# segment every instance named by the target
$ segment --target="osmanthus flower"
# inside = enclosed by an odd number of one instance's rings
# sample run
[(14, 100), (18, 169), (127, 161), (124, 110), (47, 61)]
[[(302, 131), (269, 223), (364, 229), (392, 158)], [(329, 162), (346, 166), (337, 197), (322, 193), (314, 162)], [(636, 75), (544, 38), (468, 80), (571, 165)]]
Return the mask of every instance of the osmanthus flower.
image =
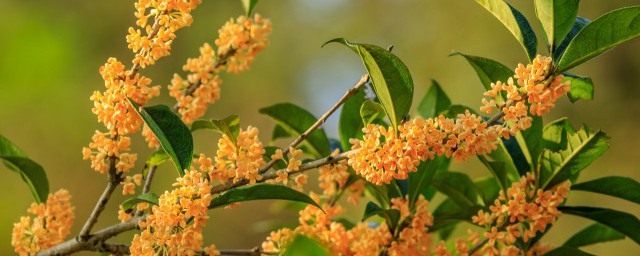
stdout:
[(152, 64), (161, 57), (169, 55), (171, 50), (171, 45), (175, 37), (175, 32), (183, 27), (188, 26), (192, 23), (192, 17), (189, 13), (200, 4), (202, 0), (140, 0), (135, 3), (135, 15), (137, 19), (136, 24), (140, 27), (136, 29), (130, 27), (126, 37), (129, 48), (136, 54), (133, 63), (143, 67)]
[(150, 215), (138, 224), (143, 232), (134, 236), (130, 249), (131, 255), (155, 255), (159, 254), (176, 255), (193, 255), (204, 251), (212, 255), (216, 255), (215, 247), (210, 247), (203, 249), (202, 227), (204, 227), (208, 218), (208, 207), (212, 198), (210, 191), (212, 186), (204, 173), (191, 170), (177, 180), (173, 185), (175, 189), (164, 193), (160, 196), (158, 205), (152, 207)]
[[(522, 251), (516, 246), (516, 242), (519, 238), (526, 242), (538, 234), (544, 232), (549, 225), (554, 224), (561, 213), (557, 208), (567, 198), (570, 185), (569, 181), (564, 182), (549, 190), (536, 189), (534, 176), (527, 174), (518, 182), (513, 183), (506, 193), (501, 192), (488, 212), (481, 210), (472, 218), (473, 222), (486, 228), (486, 232), (481, 235), (489, 241), (477, 252), (482, 254), (497, 255), (524, 255)], [(456, 240), (456, 253), (461, 254), (468, 253), (469, 248), (468, 243), (475, 244), (480, 240), (477, 233), (470, 231), (469, 237), (466, 241), (461, 239)], [(531, 247), (540, 252), (545, 252), (551, 249), (549, 245), (537, 243)], [(441, 246), (436, 246), (437, 255), (450, 255), (454, 253)]]
[[(332, 196), (336, 194), (338, 190), (345, 187), (349, 177), (348, 168), (344, 159), (335, 163), (324, 165), (319, 168), (319, 175), (318, 179), (319, 183), (319, 187), (323, 190), (323, 196)], [(339, 153), (339, 149), (337, 149), (331, 153), (331, 156), (335, 156)]]
[(228, 72), (238, 73), (247, 70), (251, 62), (253, 61), (256, 54), (267, 46), (268, 42), (268, 37), (271, 32), (271, 24), (268, 19), (263, 19), (258, 13), (252, 18), (241, 16), (236, 19), (231, 19), (218, 31), (219, 37), (214, 41), (218, 49), (218, 56), (223, 56), (228, 58), (224, 66)]
[(114, 58), (109, 58), (106, 64), (100, 68), (100, 72), (105, 82), (106, 91), (103, 92), (95, 91), (90, 99), (94, 102), (93, 113), (97, 115), (99, 122), (103, 123), (109, 130), (111, 135), (123, 135), (136, 132), (140, 129), (143, 122), (142, 120), (128, 102), (127, 97), (140, 105), (144, 105), (151, 98), (159, 95), (160, 86), (148, 87), (152, 80), (138, 74), (130, 78), (130, 71), (126, 71), (124, 65)]
[[(368, 181), (378, 185), (389, 182), (394, 179), (406, 179), (411, 172), (415, 172), (419, 163), (437, 156), (444, 155), (463, 162), (472, 156), (491, 152), (496, 149), (499, 137), (508, 138), (531, 126), (532, 119), (531, 115), (543, 115), (553, 108), (556, 100), (570, 90), (569, 82), (563, 82), (563, 76), (548, 77), (552, 66), (550, 58), (538, 55), (531, 64), (525, 66), (520, 64), (515, 71), (515, 75), (505, 83), (499, 81), (491, 85), (492, 89), (484, 93), (491, 100), (483, 99), (482, 111), (490, 115), (496, 108), (503, 112), (504, 124), (489, 124), (480, 117), (467, 111), (453, 119), (441, 115), (435, 118), (424, 119), (420, 117), (408, 121), (397, 127), (386, 128), (375, 124), (370, 124), (363, 128), (364, 135), (362, 140), (352, 139), (353, 149), (360, 149), (349, 155), (348, 163), (354, 170)], [(501, 100), (503, 93), (506, 97), (506, 102), (498, 104)]]
[(34, 255), (38, 252), (56, 245), (62, 243), (69, 232), (72, 224), (75, 218), (74, 209), (70, 202), (71, 197), (67, 190), (62, 189), (49, 195), (46, 203), (35, 204), (34, 202), (27, 211), (34, 216), (25, 216), (21, 217), (20, 222), (14, 224), (11, 243), (14, 248), (16, 253), (20, 255)]
[(216, 63), (216, 57), (214, 49), (206, 42), (200, 49), (200, 56), (196, 58), (188, 59), (186, 64), (183, 66), (183, 70), (189, 72), (185, 80), (177, 74), (175, 74), (169, 86), (169, 94), (177, 100), (178, 108), (178, 112), (186, 124), (190, 124), (196, 119), (204, 115), (207, 109), (208, 105), (213, 103), (220, 98), (220, 85), (222, 82), (217, 74), (219, 68)]
[[(358, 223), (354, 228), (347, 230), (342, 223), (331, 221), (345, 210), (338, 205), (321, 204), (323, 211), (314, 206), (307, 206), (304, 210), (300, 211), (299, 221), (300, 225), (294, 229), (282, 229), (273, 231), (262, 245), (263, 252), (283, 252), (287, 245), (296, 235), (305, 235), (317, 240), (322, 243), (335, 255), (374, 255), (378, 254), (384, 250), (384, 245), (389, 243), (392, 236), (388, 228), (384, 223), (376, 227), (370, 227), (368, 223), (364, 222)], [(315, 200), (319, 202), (319, 196), (313, 193), (310, 196)]]
[(113, 136), (108, 133), (104, 133), (96, 130), (88, 147), (83, 147), (83, 159), (91, 159), (91, 167), (95, 170), (101, 173), (105, 173), (109, 171), (110, 159), (111, 157), (118, 159), (118, 162), (115, 167), (117, 171), (124, 173), (128, 172), (134, 165), (134, 163), (137, 159), (137, 154), (125, 153), (130, 150), (131, 142), (130, 138), (123, 135)]
[[(431, 239), (427, 233), (429, 227), (433, 225), (433, 216), (428, 212), (427, 208), (429, 204), (427, 200), (421, 194), (416, 203), (416, 207), (415, 212), (412, 213), (409, 209), (409, 205), (407, 199), (403, 198), (395, 198), (391, 200), (392, 204), (392, 208), (400, 210), (400, 220), (401, 230), (398, 236), (391, 243), (388, 250), (389, 255), (431, 255), (430, 249)], [(401, 226), (406, 223), (406, 227)]]
[(263, 155), (265, 151), (262, 142), (258, 139), (259, 130), (249, 125), (246, 130), (240, 129), (237, 138), (234, 140), (227, 135), (223, 135), (218, 142), (218, 149), (216, 153), (215, 162), (212, 170), (208, 173), (211, 181), (218, 180), (221, 184), (231, 179), (235, 182), (243, 178), (249, 180), (251, 184), (263, 179), (258, 170), (265, 166)]

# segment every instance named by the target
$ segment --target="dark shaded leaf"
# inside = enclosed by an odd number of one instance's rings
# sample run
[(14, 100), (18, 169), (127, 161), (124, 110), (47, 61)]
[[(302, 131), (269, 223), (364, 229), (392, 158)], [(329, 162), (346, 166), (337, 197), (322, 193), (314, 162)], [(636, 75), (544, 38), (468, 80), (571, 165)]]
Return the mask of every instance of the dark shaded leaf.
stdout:
[(563, 246), (576, 248), (594, 244), (599, 243), (612, 241), (624, 239), (625, 235), (609, 227), (599, 223), (594, 223), (575, 234), (564, 243)]
[(430, 88), (422, 99), (418, 106), (417, 110), (417, 114), (425, 119), (435, 117), (444, 111), (448, 110), (451, 105), (451, 101), (436, 80), (432, 80), (432, 84)]
[(129, 98), (129, 101), (133, 108), (141, 117), (156, 137), (167, 154), (172, 160), (180, 175), (183, 176), (185, 172), (191, 165), (193, 154), (193, 139), (190, 130), (182, 121), (179, 116), (172, 111), (167, 105), (160, 105), (141, 108)]
[(640, 226), (640, 220), (635, 216), (625, 212), (622, 212), (610, 209), (593, 207), (583, 207), (577, 206), (573, 207), (569, 206), (562, 206), (557, 209), (566, 214), (570, 214), (590, 219), (612, 228), (634, 240), (638, 244), (640, 244)]
[(274, 199), (300, 202), (316, 206), (321, 209), (321, 207), (312, 199), (307, 195), (294, 189), (281, 185), (259, 183), (257, 184), (239, 187), (228, 190), (212, 200), (209, 207), (211, 209), (228, 205), (234, 203), (247, 201), (264, 200)]
[(635, 180), (628, 177), (614, 176), (609, 176), (577, 184), (570, 186), (572, 191), (579, 190), (586, 191), (608, 195), (624, 199), (635, 203), (640, 204), (640, 183)]
[(344, 149), (351, 149), (351, 143), (349, 143), (349, 139), (354, 138), (360, 139), (362, 136), (362, 129), (364, 125), (361, 118), (353, 118), (360, 115), (360, 109), (365, 100), (365, 93), (362, 89), (352, 96), (343, 104), (339, 120), (339, 126), (338, 128), (340, 136), (340, 141)]

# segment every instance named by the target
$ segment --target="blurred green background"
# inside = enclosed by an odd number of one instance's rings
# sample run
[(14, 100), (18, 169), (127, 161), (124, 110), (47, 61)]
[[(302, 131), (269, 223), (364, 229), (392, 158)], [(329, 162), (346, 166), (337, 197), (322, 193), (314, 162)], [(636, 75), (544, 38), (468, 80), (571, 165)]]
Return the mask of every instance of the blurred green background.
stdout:
[[(377, 1), (355, 0), (262, 0), (256, 11), (272, 20), (273, 30), (269, 47), (259, 55), (249, 71), (240, 75), (223, 75), (222, 98), (210, 108), (207, 117), (218, 118), (234, 113), (240, 115), (243, 126), (252, 125), (261, 128), (263, 141), (267, 142), (274, 123), (257, 112), (258, 108), (285, 101), (296, 103), (319, 115), (329, 108), (364, 72), (358, 58), (346, 48), (336, 45), (320, 48), (325, 41), (337, 37), (384, 46), (394, 44), (394, 51), (410, 68), (416, 87), (415, 102), (420, 99), (433, 79), (437, 79), (455, 103), (480, 106), (482, 87), (472, 68), (461, 57), (447, 57), (453, 50), (493, 58), (509, 66), (525, 61), (525, 55), (507, 30), (490, 14), (471, 0), (381, 0)], [(82, 161), (81, 148), (87, 145), (95, 129), (104, 129), (91, 112), (90, 94), (105, 87), (97, 70), (111, 55), (126, 63), (131, 60), (132, 54), (126, 47), (125, 36), (128, 27), (134, 24), (133, 1), (31, 0), (2, 0), (0, 6), (5, 18), (0, 24), (0, 133), (16, 143), (47, 170), (52, 191), (65, 187), (72, 193), (77, 217), (72, 232), (77, 232), (90, 212), (105, 183), (106, 177), (91, 170), (89, 161)], [(640, 157), (638, 133), (640, 110), (640, 41), (634, 40), (574, 70), (577, 74), (591, 76), (596, 85), (595, 99), (572, 104), (566, 99), (561, 99), (558, 108), (545, 118), (549, 121), (567, 115), (575, 126), (585, 123), (594, 129), (602, 129), (612, 137), (610, 151), (586, 170), (580, 179), (587, 180), (607, 175), (626, 175), (640, 181)], [(281, 203), (254, 202), (229, 210), (214, 210), (205, 232), (205, 240), (222, 248), (249, 248), (259, 245), (274, 224), (296, 222), (296, 211), (284, 210)], [(193, 12), (194, 25), (178, 32), (170, 55), (142, 72), (153, 79), (154, 84), (167, 85), (174, 72), (179, 71), (187, 58), (197, 56), (199, 46), (216, 38), (217, 30), (225, 21), (242, 13), (240, 1), (206, 1)], [(32, 201), (30, 193), (17, 175), (4, 169), (0, 174), (0, 185), (4, 192), (0, 200), (0, 255), (12, 254), (10, 239), (12, 223), (17, 222)], [(640, 207), (624, 201), (587, 193), (573, 193), (568, 202), (573, 205), (585, 204), (619, 209), (640, 215)], [(638, 4), (638, 0), (602, 1), (583, 1), (579, 15), (592, 20), (613, 9)], [(545, 241), (558, 245), (563, 243), (568, 236), (591, 222), (567, 215), (551, 231)], [(640, 247), (627, 240), (587, 247), (586, 251), (601, 255), (630, 255), (638, 252)], [(172, 166), (166, 165), (160, 168), (153, 189), (157, 194), (167, 189), (177, 176)], [(211, 133), (203, 132), (196, 135), (196, 151), (214, 154), (218, 136)], [(100, 228), (116, 223), (117, 204), (124, 198), (117, 193), (95, 228)], [(479, 177), (490, 174), (475, 159), (467, 163), (455, 164), (452, 168)], [(534, 14), (532, 1), (509, 1), (525, 13), (538, 32), (539, 26)], [(139, 135), (134, 135), (135, 150), (143, 160), (150, 153)], [(323, 126), (330, 137), (337, 137), (337, 124), (335, 116)], [(164, 87), (164, 96), (153, 100), (152, 104), (173, 104)], [(363, 210), (355, 207), (349, 217), (357, 221)], [(127, 242), (129, 236), (121, 236), (116, 241)], [(545, 41), (539, 32), (538, 41)]]

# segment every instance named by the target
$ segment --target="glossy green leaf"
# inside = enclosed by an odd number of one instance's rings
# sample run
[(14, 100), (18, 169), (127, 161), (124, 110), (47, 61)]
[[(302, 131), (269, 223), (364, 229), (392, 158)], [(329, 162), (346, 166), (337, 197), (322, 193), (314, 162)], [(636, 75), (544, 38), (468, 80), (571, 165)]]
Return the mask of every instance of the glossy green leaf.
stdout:
[(570, 90), (568, 94), (567, 94), (571, 102), (575, 102), (580, 99), (589, 100), (593, 99), (594, 93), (594, 85), (592, 79), (588, 77), (584, 77), (572, 74), (565, 72), (564, 82), (569, 81), (570, 83)]
[(340, 43), (347, 46), (353, 50), (360, 56), (369, 75), (375, 92), (388, 117), (393, 127), (397, 127), (408, 113), (410, 109), (413, 97), (413, 82), (410, 74), (405, 64), (396, 56), (387, 50), (374, 45), (366, 44), (352, 43), (343, 38), (338, 38), (329, 41), (325, 44), (333, 42)]
[[(314, 124), (318, 120), (310, 112), (296, 105), (289, 103), (281, 103), (260, 109), (259, 112), (272, 118), (279, 125), (290, 134), (297, 136), (299, 136)], [(322, 128), (318, 128), (310, 134), (303, 142), (311, 152), (308, 152), (312, 155), (319, 158), (330, 154), (329, 142), (327, 136)]]
[(555, 46), (553, 53), (553, 57), (554, 63), (558, 64), (557, 63), (560, 59), (564, 53), (564, 52), (569, 44), (582, 28), (584, 28), (589, 22), (590, 24), (590, 20), (581, 17), (577, 17), (574, 22), (569, 32), (560, 44)]
[(570, 30), (577, 16), (579, 4), (579, 0), (534, 0), (535, 6), (536, 14), (542, 26), (548, 41), (548, 45), (552, 47), (560, 45), (563, 40)]
[(28, 186), (37, 203), (46, 203), (49, 192), (49, 185), (47, 177), (43, 167), (29, 158), (18, 156), (0, 155), (0, 159), (3, 160), (8, 169), (12, 170), (18, 173), (22, 179)]
[(138, 204), (139, 203), (143, 203), (145, 202), (150, 204), (151, 205), (158, 205), (159, 203), (159, 196), (153, 193), (145, 193), (132, 198), (130, 198), (126, 200), (122, 203), (122, 210), (127, 211), (127, 210), (135, 208)]
[(193, 155), (193, 140), (192, 135), (189, 129), (182, 121), (179, 116), (172, 111), (167, 105), (159, 105), (141, 108), (129, 98), (129, 101), (133, 108), (141, 117), (156, 137), (164, 150), (173, 162), (180, 175), (183, 176), (186, 169), (190, 167)]
[(313, 239), (307, 237), (303, 235), (298, 235), (288, 244), (286, 246), (285, 250), (280, 254), (283, 256), (327, 256), (331, 255), (327, 248), (326, 248), (319, 242)]
[(432, 184), (434, 177), (437, 173), (447, 171), (451, 162), (450, 159), (445, 156), (438, 156), (433, 159), (424, 161), (419, 164), (416, 172), (409, 173), (408, 183), (409, 205), (412, 210), (420, 195), (423, 195), (427, 200), (431, 200), (436, 191), (435, 187)]
[(541, 187), (547, 189), (566, 180), (577, 178), (578, 174), (589, 165), (606, 152), (609, 146), (607, 142), (608, 138), (602, 131), (592, 132), (584, 128), (569, 136), (568, 135), (567, 148), (558, 152), (552, 152), (548, 150), (544, 151), (541, 158), (540, 175)]
[[(535, 168), (537, 166), (537, 162), (542, 150), (543, 122), (542, 117), (532, 115), (532, 119), (531, 126), (527, 129), (521, 132), (516, 138), (521, 150), (526, 156), (527, 161), (531, 164), (525, 172)], [(518, 140), (521, 139), (522, 141)]]
[(563, 213), (575, 215), (590, 219), (610, 227), (627, 236), (639, 244), (640, 244), (640, 226), (640, 220), (635, 216), (628, 213), (610, 209), (593, 207), (578, 207), (562, 206), (557, 208)]
[(368, 100), (365, 100), (360, 109), (360, 115), (365, 126), (372, 123), (377, 119), (384, 117), (384, 110), (382, 106), (380, 104), (367, 99)]
[(203, 129), (207, 129), (215, 131), (223, 135), (225, 135), (235, 144), (240, 129), (239, 125), (240, 121), (238, 116), (232, 115), (222, 119), (218, 120), (212, 119), (205, 120), (203, 119), (194, 121), (191, 128), (191, 132)]
[(500, 20), (503, 24), (513, 35), (520, 43), (531, 61), (537, 55), (537, 39), (534, 32), (526, 18), (517, 10), (515, 8), (504, 1), (500, 0), (476, 0), (476, 1), (495, 16), (499, 20)]
[(470, 208), (477, 205), (477, 202), (480, 194), (479, 190), (473, 181), (466, 174), (457, 172), (450, 172), (438, 172), (433, 178), (432, 185), (440, 192), (446, 195), (453, 200), (456, 204), (462, 208)]
[(429, 230), (430, 232), (448, 228), (461, 222), (471, 222), (472, 217), (478, 213), (482, 208), (479, 204), (472, 207), (466, 208), (462, 208), (449, 198), (447, 198), (435, 209), (433, 213), (434, 219), (434, 224)]
[(558, 73), (568, 70), (616, 46), (640, 35), (640, 6), (635, 6), (620, 9), (607, 13), (585, 26), (573, 39), (568, 46), (558, 63)]
[(563, 246), (554, 249), (544, 254), (544, 256), (565, 256), (569, 255), (574, 256), (595, 256), (575, 248)]
[(628, 177), (614, 176), (609, 176), (593, 180), (572, 185), (571, 188), (572, 191), (580, 190), (603, 194), (612, 196), (624, 199), (635, 203), (640, 204), (640, 183), (633, 179)]
[(361, 90), (352, 96), (343, 104), (339, 119), (338, 129), (340, 136), (340, 140), (342, 147), (346, 150), (351, 149), (351, 144), (348, 139), (355, 138), (361, 138), (363, 133), (362, 132), (362, 128), (365, 126), (360, 118), (356, 118), (360, 113), (360, 109), (365, 100), (365, 94), (364, 90)]
[[(520, 176), (524, 176), (528, 172), (532, 171), (530, 152), (528, 151), (527, 142), (524, 138), (522, 132), (515, 135), (517, 136), (510, 137), (508, 140), (503, 138), (500, 139), (503, 146), (509, 156), (512, 160)], [(534, 141), (531, 145), (538, 147), (535, 143)], [(531, 127), (534, 131), (535, 132), (536, 127)]]
[(491, 90), (491, 83), (495, 83), (498, 81), (507, 82), (508, 79), (514, 76), (514, 71), (510, 68), (494, 60), (482, 57), (468, 55), (458, 52), (449, 55), (452, 56), (459, 55), (464, 57), (474, 69), (476, 73), (480, 79), (483, 86), (485, 90)]
[(509, 176), (506, 169), (506, 163), (503, 161), (496, 161), (488, 158), (487, 156), (479, 155), (478, 157), (483, 164), (487, 167), (493, 176), (497, 181), (503, 191), (506, 192), (506, 189), (510, 187), (512, 179)]
[(276, 124), (272, 132), (271, 142), (272, 140), (272, 142), (278, 139), (291, 137), (291, 133), (290, 135), (282, 126)]
[(564, 243), (563, 246), (576, 248), (594, 244), (599, 243), (612, 241), (624, 239), (625, 235), (609, 227), (599, 223), (594, 223), (575, 234)]
[(481, 193), (485, 206), (487, 207), (493, 204), (496, 198), (498, 197), (501, 190), (501, 186), (497, 180), (491, 176), (481, 178), (474, 181), (476, 185)]
[(545, 126), (543, 130), (542, 147), (551, 151), (555, 152), (566, 149), (567, 145), (568, 138), (568, 134), (574, 134), (575, 132), (567, 118), (562, 118), (552, 122)]
[(372, 202), (368, 202), (365, 209), (365, 212), (362, 219), (363, 221), (373, 216), (378, 215), (385, 219), (390, 228), (393, 230), (397, 225), (400, 218), (400, 211), (396, 209), (384, 209)]
[(47, 176), (42, 166), (34, 161), (29, 159), (25, 153), (14, 144), (2, 135), (0, 135), (0, 162), (3, 162), (6, 167), (11, 170), (16, 172), (27, 185), (37, 203), (43, 203), (47, 201), (49, 190), (49, 185)]
[(321, 207), (312, 199), (307, 195), (294, 189), (281, 185), (259, 183), (257, 184), (239, 187), (228, 190), (212, 200), (209, 206), (210, 209), (224, 206), (235, 203), (247, 201), (264, 200), (274, 199), (300, 202), (316, 206), (321, 209)]
[(422, 99), (418, 106), (417, 110), (417, 114), (425, 119), (435, 117), (444, 111), (448, 110), (451, 105), (451, 100), (442, 89), (438, 82), (432, 79), (432, 84), (430, 88)]
[(242, 3), (245, 10), (245, 14), (248, 18), (250, 16), (258, 2), (260, 1), (258, 0), (241, 0)]

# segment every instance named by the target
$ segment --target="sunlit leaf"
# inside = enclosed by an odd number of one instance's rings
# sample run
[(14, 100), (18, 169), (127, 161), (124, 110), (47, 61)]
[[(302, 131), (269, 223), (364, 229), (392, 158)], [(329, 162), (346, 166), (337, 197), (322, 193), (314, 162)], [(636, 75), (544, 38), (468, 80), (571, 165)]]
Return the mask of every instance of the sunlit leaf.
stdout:
[(572, 185), (571, 188), (572, 191), (586, 191), (608, 195), (624, 199), (635, 203), (640, 204), (640, 183), (633, 179), (628, 177), (614, 176), (609, 176), (593, 180)]
[(153, 193), (145, 193), (132, 198), (130, 198), (126, 200), (122, 203), (122, 210), (127, 211), (127, 210), (135, 208), (139, 203), (148, 203), (151, 205), (158, 205), (159, 203), (159, 196)]
[(328, 250), (319, 242), (303, 235), (298, 235), (288, 244), (284, 251), (281, 255), (286, 256), (327, 256), (331, 255)]
[(589, 100), (593, 99), (594, 91), (594, 85), (592, 79), (588, 77), (584, 77), (572, 74), (565, 72), (564, 82), (569, 81), (570, 83), (570, 90), (568, 94), (567, 94), (571, 102), (575, 102), (580, 99)]
[(307, 195), (294, 189), (281, 185), (259, 183), (259, 184), (237, 187), (224, 192), (219, 196), (213, 199), (208, 207), (211, 209), (224, 206), (235, 203), (247, 201), (266, 200), (273, 199), (295, 201), (313, 205), (321, 209), (321, 207), (312, 199)]
[(42, 166), (27, 157), (27, 155), (14, 144), (2, 135), (0, 135), (0, 162), (3, 162), (6, 167), (11, 170), (16, 172), (27, 185), (37, 203), (41, 203), (46, 202), (49, 192), (49, 185), (47, 176)]
[(640, 226), (640, 220), (635, 216), (628, 213), (610, 209), (593, 207), (580, 207), (562, 206), (557, 208), (563, 213), (579, 216), (593, 220), (612, 228), (634, 240), (638, 244), (640, 244)]
[(374, 102), (370, 100), (365, 100), (360, 109), (360, 115), (365, 126), (374, 122), (376, 119), (381, 118), (384, 116), (384, 110), (382, 106), (378, 103)]
[(436, 80), (432, 80), (432, 84), (427, 92), (420, 102), (417, 109), (417, 114), (425, 119), (435, 117), (444, 111), (448, 110), (451, 105), (451, 101)]
[(548, 41), (548, 45), (554, 47), (561, 44), (562, 41), (569, 32), (577, 16), (579, 4), (579, 0), (534, 0), (535, 6), (536, 14), (542, 26)]

